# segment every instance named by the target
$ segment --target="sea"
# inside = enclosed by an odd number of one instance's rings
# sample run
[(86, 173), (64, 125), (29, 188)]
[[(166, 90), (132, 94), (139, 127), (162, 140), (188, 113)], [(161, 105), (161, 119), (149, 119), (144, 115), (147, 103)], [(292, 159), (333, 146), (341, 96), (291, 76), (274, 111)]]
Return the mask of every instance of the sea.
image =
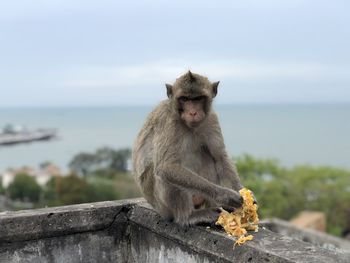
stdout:
[[(245, 154), (249, 154), (258, 158), (276, 159), (283, 165), (287, 167), (306, 164), (317, 165), (325, 165), (350, 169), (350, 104), (278, 105), (215, 105), (215, 110), (218, 114), (228, 154), (233, 157)], [(152, 110), (151, 106), (133, 107), (40, 108), (22, 108), (0, 109), (0, 127), (10, 124), (23, 125), (29, 129), (46, 128), (54, 128), (58, 130), (58, 138), (50, 141), (43, 141), (7, 146), (0, 146), (0, 172), (12, 167), (30, 166), (35, 167), (44, 162), (49, 161), (59, 165), (63, 171), (68, 171), (68, 164), (75, 155), (82, 152), (93, 152), (98, 148), (106, 146), (118, 149), (127, 147), (131, 148), (138, 133), (143, 124), (148, 113)]]

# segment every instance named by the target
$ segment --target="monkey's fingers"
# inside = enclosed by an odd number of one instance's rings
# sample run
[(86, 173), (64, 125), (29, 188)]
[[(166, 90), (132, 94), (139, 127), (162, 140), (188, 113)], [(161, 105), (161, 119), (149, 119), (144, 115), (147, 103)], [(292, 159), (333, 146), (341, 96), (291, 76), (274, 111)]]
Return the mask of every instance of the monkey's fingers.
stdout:
[(242, 196), (238, 195), (239, 196), (235, 195), (231, 197), (230, 197), (229, 201), (227, 205), (228, 206), (229, 206), (233, 207), (238, 208), (242, 206), (244, 201)]
[(228, 212), (231, 213), (236, 210), (236, 208), (231, 206), (223, 205), (225, 206), (222, 206), (223, 209)]
[(211, 209), (217, 213), (219, 214), (223, 211), (225, 210), (222, 206), (220, 207), (212, 207)]
[(235, 191), (230, 189), (222, 189), (222, 191), (220, 195), (218, 196), (217, 201), (220, 206), (224, 206), (235, 207), (237, 208), (242, 206), (243, 202), (243, 199), (238, 192)]

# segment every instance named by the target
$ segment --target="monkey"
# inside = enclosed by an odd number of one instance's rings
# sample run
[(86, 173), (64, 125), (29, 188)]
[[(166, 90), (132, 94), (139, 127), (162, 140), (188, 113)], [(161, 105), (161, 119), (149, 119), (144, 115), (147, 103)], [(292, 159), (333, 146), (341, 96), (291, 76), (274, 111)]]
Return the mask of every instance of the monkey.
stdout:
[(228, 157), (217, 115), (212, 108), (212, 103), (217, 94), (219, 82), (210, 82), (207, 77), (189, 71), (176, 79), (173, 85), (166, 83), (167, 99), (163, 101), (149, 114), (143, 127), (137, 137), (132, 152), (133, 173), (137, 183), (144, 197), (162, 218), (172, 221), (183, 226), (189, 226), (201, 223), (213, 224), (218, 218), (221, 206), (232, 210), (241, 206), (243, 201), (238, 191), (243, 188), (234, 164)]

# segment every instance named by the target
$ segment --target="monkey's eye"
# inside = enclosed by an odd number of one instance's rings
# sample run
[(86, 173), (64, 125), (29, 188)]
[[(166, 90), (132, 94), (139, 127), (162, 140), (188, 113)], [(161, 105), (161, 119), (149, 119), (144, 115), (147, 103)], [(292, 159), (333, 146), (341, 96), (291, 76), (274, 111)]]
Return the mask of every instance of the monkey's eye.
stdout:
[(178, 100), (180, 103), (184, 103), (184, 102), (188, 101), (188, 97), (182, 96), (178, 98)]
[(198, 96), (191, 99), (193, 101), (200, 101), (204, 99), (206, 97), (202, 96)]

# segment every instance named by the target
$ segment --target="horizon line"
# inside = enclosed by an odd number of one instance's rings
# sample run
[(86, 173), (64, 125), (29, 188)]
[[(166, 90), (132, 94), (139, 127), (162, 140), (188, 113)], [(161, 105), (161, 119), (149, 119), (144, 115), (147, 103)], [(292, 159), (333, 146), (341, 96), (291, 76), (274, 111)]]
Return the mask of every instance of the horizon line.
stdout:
[[(153, 104), (124, 104), (120, 105), (114, 104), (104, 105), (100, 104), (74, 105), (46, 105), (42, 106), (38, 105), (11, 106), (0, 106), (0, 110), (13, 109), (51, 109), (74, 108), (78, 109), (81, 108), (128, 108), (151, 107), (156, 107), (160, 101)], [(333, 105), (350, 105), (350, 101), (330, 102), (323, 102), (251, 102), (229, 103), (214, 103), (215, 106), (273, 106), (310, 106)]]

